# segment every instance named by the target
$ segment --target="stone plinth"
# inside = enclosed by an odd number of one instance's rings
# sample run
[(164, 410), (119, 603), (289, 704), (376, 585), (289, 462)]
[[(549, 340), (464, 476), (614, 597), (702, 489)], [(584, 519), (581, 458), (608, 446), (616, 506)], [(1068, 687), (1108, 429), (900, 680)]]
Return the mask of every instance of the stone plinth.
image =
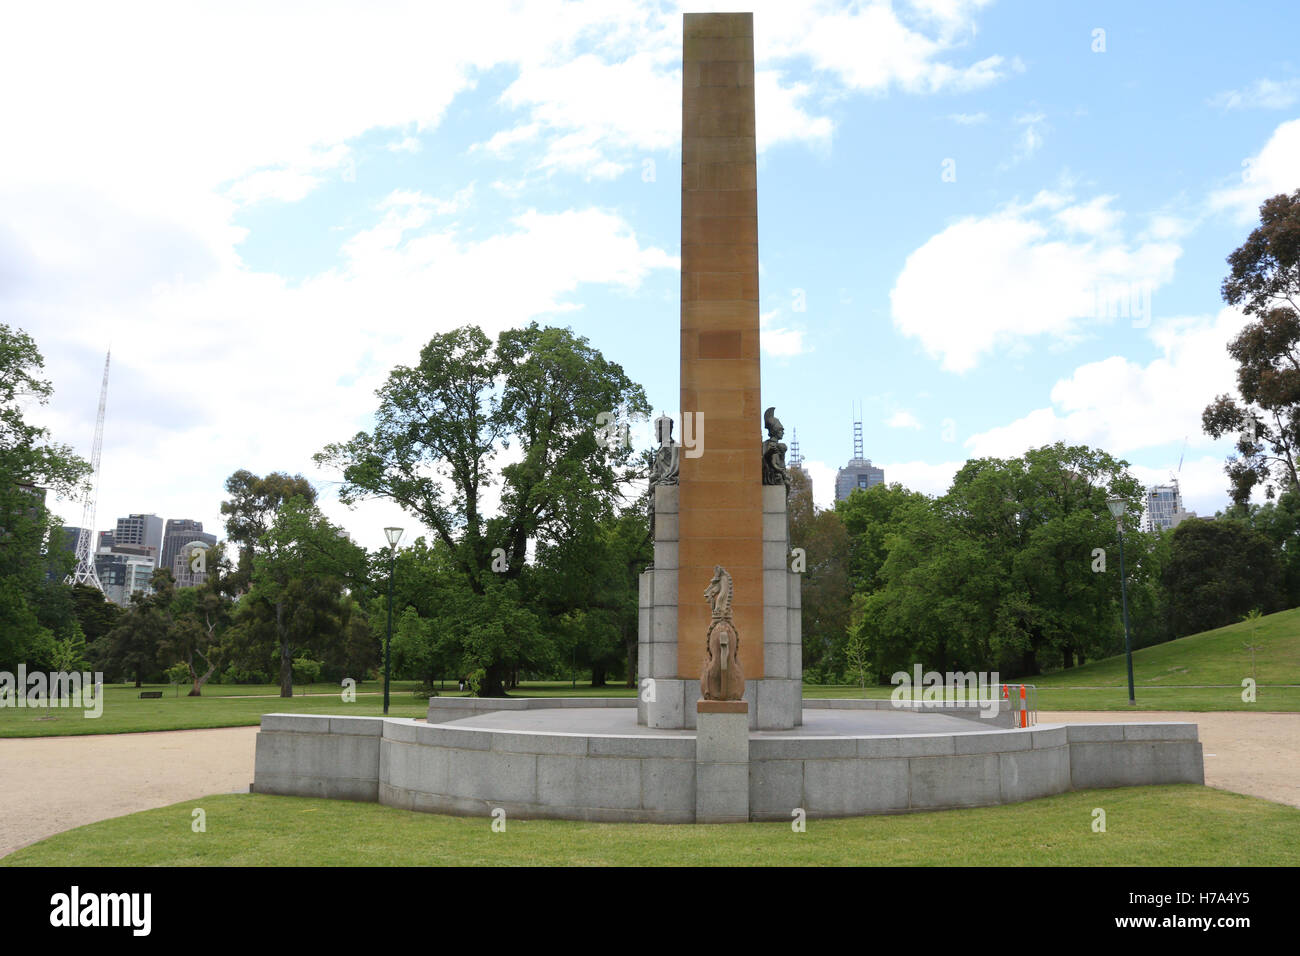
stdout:
[[(662, 729), (690, 729), (696, 727), (695, 705), (700, 693), (698, 671), (705, 658), (701, 639), (697, 658), (682, 660), (678, 640), (678, 606), (696, 603), (705, 610), (704, 627), (707, 633), (708, 607), (701, 588), (697, 596), (679, 590), (679, 489), (675, 486), (656, 487), (655, 516), (654, 567), (640, 575), (638, 651), (638, 678), (642, 685), (638, 709), (638, 724)], [(788, 570), (787, 505), (784, 487), (760, 485), (762, 513), (764, 598), (762, 627), (752, 633), (740, 632), (740, 657), (748, 674), (751, 662), (761, 654), (768, 664), (767, 676), (746, 680), (745, 700), (749, 703), (748, 717), (750, 730), (787, 730), (802, 723), (801, 575)]]
[(699, 700), (696, 704), (696, 804), (695, 823), (741, 823), (749, 821), (749, 707), (746, 701), (713, 701)]

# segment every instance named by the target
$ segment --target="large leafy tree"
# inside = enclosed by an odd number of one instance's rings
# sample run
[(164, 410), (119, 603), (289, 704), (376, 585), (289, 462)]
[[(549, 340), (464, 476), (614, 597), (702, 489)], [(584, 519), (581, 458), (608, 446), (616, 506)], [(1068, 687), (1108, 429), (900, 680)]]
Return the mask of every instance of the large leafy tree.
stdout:
[(0, 665), (12, 667), (24, 661), (40, 665), (48, 663), (61, 629), (60, 621), (50, 620), (44, 610), (54, 610), (62, 622), (67, 603), (43, 592), (55, 586), (46, 581), (48, 558), (60, 521), (46, 508), (45, 495), (70, 497), (83, 490), (90, 468), (68, 446), (51, 442), (49, 430), (26, 421), (25, 410), (32, 404), (46, 405), (52, 393), (52, 385), (40, 375), (45, 364), (34, 340), (24, 332), (0, 323)]
[(835, 509), (819, 509), (813, 504), (810, 479), (801, 468), (790, 468), (791, 488), (788, 500), (790, 547), (803, 549), (805, 565), (802, 572), (801, 625), (804, 674), (811, 680), (833, 681), (839, 679), (845, 670), (852, 595), (850, 575), (850, 540), (840, 516)]
[[(634, 475), (637, 457), (624, 444), (597, 440), (602, 414), (649, 415), (643, 390), (587, 342), (566, 329), (529, 327), (501, 332), (495, 344), (475, 325), (435, 335), (421, 351), (417, 366), (395, 368), (380, 390), (374, 430), (328, 446), (314, 458), (318, 464), (339, 469), (344, 479), (339, 498), (346, 503), (375, 497), (394, 501), (424, 524), (445, 549), (465, 587), (476, 598), (517, 599), (530, 542), (555, 543), (582, 532), (608, 510)], [(459, 629), (484, 673), (477, 686), (482, 696), (499, 696), (513, 663), (532, 656), (525, 646), (537, 629), (525, 625), (513, 631), (484, 607), (471, 601), (476, 627)], [(509, 449), (513, 462), (498, 467), (497, 457)], [(499, 508), (490, 508), (493, 489), (499, 487)]]
[[(940, 669), (994, 668), (1026, 675), (1035, 674), (1054, 657), (1064, 666), (1112, 649), (1119, 633), (1118, 588), (1114, 575), (1094, 571), (1094, 549), (1101, 548), (1111, 556), (1108, 570), (1118, 573), (1116, 529), (1105, 502), (1113, 494), (1126, 500), (1129, 529), (1141, 509), (1141, 485), (1125, 471), (1125, 464), (1098, 450), (1059, 444), (1031, 450), (1019, 459), (973, 459), (960, 470), (947, 494), (930, 504), (914, 502), (901, 505), (897, 530), (885, 536), (887, 555), (877, 574), (882, 588), (861, 602), (858, 625), (882, 672), (919, 664)], [(1130, 577), (1150, 575), (1146, 536), (1125, 533)]]
[(537, 609), (545, 628), (557, 637), (562, 662), (591, 670), (593, 686), (603, 686), (610, 671), (624, 670), (627, 686), (634, 685), (638, 634), (638, 576), (653, 559), (646, 509), (639, 502), (617, 514), (611, 514), (577, 534), (538, 546), (535, 564), (525, 578), (527, 601)]
[(245, 469), (239, 469), (228, 478), (225, 486), (229, 499), (221, 503), (220, 510), (225, 517), (228, 540), (237, 548), (237, 569), (231, 584), (241, 591), (249, 585), (254, 555), (263, 547), (264, 537), (272, 526), (281, 507), (292, 498), (301, 498), (311, 505), (317, 501), (317, 493), (305, 477), (276, 471), (260, 477)]
[(1172, 535), (1172, 556), (1164, 572), (1164, 582), (1168, 593), (1172, 631), (1179, 637), (1236, 622), (1251, 609), (1259, 608), (1266, 613), (1280, 609), (1282, 602), (1282, 572), (1272, 545), (1264, 535), (1237, 521), (1228, 520), (1210, 521), (1190, 519), (1180, 523)]
[(227, 642), (233, 655), (256, 662), (274, 658), (278, 663), (282, 697), (292, 697), (294, 656), (308, 651), (319, 655), (344, 635), (343, 600), (347, 583), (367, 580), (367, 554), (339, 528), (330, 523), (307, 497), (292, 497), (279, 506), (269, 527), (261, 534), (252, 550), (248, 592), (240, 598), (235, 625), (227, 633)]
[(101, 641), (102, 646), (94, 650), (109, 673), (123, 676), (134, 681), (136, 687), (141, 687), (146, 678), (160, 670), (160, 655), (172, 627), (171, 605), (175, 595), (174, 583), (170, 570), (158, 568), (152, 575), (149, 589), (135, 592), (131, 596), (129, 604), (116, 625)]
[(167, 611), (170, 626), (159, 647), (162, 664), (185, 664), (191, 684), (188, 696), (201, 696), (202, 687), (213, 676), (221, 662), (220, 651), (225, 631), (230, 626), (233, 613), (233, 584), (232, 569), (221, 545), (206, 550), (207, 577), (202, 585), (174, 590)]
[(1297, 485), (1296, 455), (1300, 450), (1300, 288), (1300, 189), (1291, 195), (1280, 194), (1265, 201), (1260, 209), (1260, 224), (1227, 259), (1231, 271), (1221, 287), (1224, 299), (1254, 318), (1228, 346), (1229, 353), (1238, 364), (1237, 382), (1239, 398), (1220, 394), (1203, 412), (1203, 428), (1213, 438), (1236, 435), (1235, 453), (1224, 468), (1231, 481), (1231, 494), (1238, 504), (1248, 500), (1254, 487), (1262, 485), (1271, 499), (1278, 484), (1284, 489)]
[(1249, 503), (1235, 504), (1224, 513), (1221, 520), (1238, 522), (1264, 535), (1271, 543), (1281, 567), (1284, 607), (1300, 606), (1300, 487), (1292, 487), (1280, 494), (1275, 501), (1268, 501), (1260, 505)]

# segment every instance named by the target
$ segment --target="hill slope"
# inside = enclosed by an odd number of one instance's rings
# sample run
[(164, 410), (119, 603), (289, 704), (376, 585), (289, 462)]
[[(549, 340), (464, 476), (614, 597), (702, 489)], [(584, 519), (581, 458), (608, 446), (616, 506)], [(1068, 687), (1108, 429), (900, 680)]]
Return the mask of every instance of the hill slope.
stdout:
[[(1254, 676), (1259, 685), (1300, 684), (1300, 607), (1262, 617), (1255, 626), (1242, 622), (1135, 651), (1133, 655), (1135, 685), (1150, 687), (1181, 685), (1230, 685), (1239, 687), (1243, 678)], [(1039, 687), (1089, 686), (1117, 686), (1126, 684), (1125, 656), (1121, 654), (1077, 667), (1034, 678)], [(1247, 645), (1255, 645), (1253, 672), (1251, 651)]]

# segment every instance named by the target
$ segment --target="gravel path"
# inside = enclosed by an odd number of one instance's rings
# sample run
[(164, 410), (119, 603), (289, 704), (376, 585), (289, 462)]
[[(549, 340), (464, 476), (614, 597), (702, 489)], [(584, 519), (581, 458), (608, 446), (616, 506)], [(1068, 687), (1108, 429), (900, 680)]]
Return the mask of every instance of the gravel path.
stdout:
[(1300, 807), (1300, 713), (1184, 712), (1159, 711), (1105, 712), (1043, 712), (1039, 714), (1039, 723), (1196, 722), (1204, 754), (1206, 785)]
[[(253, 779), (256, 727), (68, 737), (0, 739), (0, 856), (56, 833), (96, 821), (213, 794), (245, 791)], [(1206, 784), (1300, 807), (1300, 714), (1144, 712), (1041, 712), (1039, 722), (1098, 723), (1129, 721), (1197, 722), (1205, 754)]]
[(246, 790), (253, 779), (256, 726), (147, 733), (0, 739), (0, 856), (59, 832), (96, 821), (218, 793)]

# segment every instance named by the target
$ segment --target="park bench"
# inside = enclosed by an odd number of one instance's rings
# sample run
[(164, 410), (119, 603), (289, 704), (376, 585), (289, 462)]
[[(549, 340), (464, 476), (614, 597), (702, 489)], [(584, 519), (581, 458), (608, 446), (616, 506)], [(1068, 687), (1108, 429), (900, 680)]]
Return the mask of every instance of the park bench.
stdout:
[(161, 691), (142, 691), (139, 695), (139, 699), (160, 699), (163, 695)]

